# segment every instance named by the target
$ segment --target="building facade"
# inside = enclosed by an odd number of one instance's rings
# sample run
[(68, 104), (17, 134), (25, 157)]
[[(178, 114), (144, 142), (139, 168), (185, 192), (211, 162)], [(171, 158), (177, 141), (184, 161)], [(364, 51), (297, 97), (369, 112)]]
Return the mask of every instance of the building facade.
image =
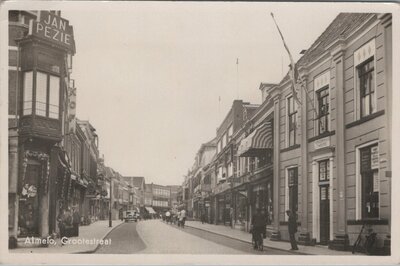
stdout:
[[(60, 196), (57, 192), (58, 188), (68, 194), (66, 187), (57, 182), (60, 160), (65, 160), (65, 154), (61, 147), (67, 118), (68, 94), (70, 87), (70, 78), (72, 57), (75, 53), (75, 47), (72, 27), (66, 19), (60, 17), (60, 11), (9, 11), (9, 180), (9, 228), (10, 246), (15, 246), (18, 237), (31, 236), (45, 237), (56, 230), (57, 202)], [(51, 30), (56, 30), (63, 33), (66, 38), (62, 40), (44, 34), (44, 28)]]
[[(391, 143), (392, 77), (392, 19), (390, 14), (350, 13), (340, 13), (298, 61), (295, 68), (301, 78), (299, 89), (294, 89), (288, 74), (277, 84), (261, 83), (262, 104), (251, 109), (251, 114), (244, 106), (234, 117), (241, 117), (229, 134), (232, 121), (229, 117), (238, 101), (234, 101), (233, 107), (217, 131), (217, 154), (213, 161), (215, 180), (211, 179), (212, 203), (211, 222), (231, 225), (242, 230), (248, 230), (252, 215), (258, 209), (264, 210), (268, 217), (267, 233), (272, 240), (289, 240), (287, 209), (296, 212), (298, 219), (298, 241), (302, 244), (310, 245), (314, 244), (327, 245), (331, 248), (346, 250), (354, 243), (364, 224), (378, 234), (377, 249), (383, 250), (390, 243), (391, 201)], [(186, 198), (195, 198), (195, 191), (189, 189)], [(184, 182), (183, 190), (190, 188), (190, 179)], [(192, 182), (198, 183), (192, 172)]]

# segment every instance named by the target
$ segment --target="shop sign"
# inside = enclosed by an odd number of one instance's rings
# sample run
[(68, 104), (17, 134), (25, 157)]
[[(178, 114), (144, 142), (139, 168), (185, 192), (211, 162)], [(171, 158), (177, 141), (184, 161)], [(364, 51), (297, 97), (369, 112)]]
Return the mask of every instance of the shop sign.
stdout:
[(378, 146), (374, 146), (372, 147), (371, 148), (371, 169), (378, 169), (379, 167), (379, 151)]
[(373, 177), (373, 192), (379, 192), (379, 185), (380, 183), (379, 172), (375, 171)]
[(326, 138), (322, 138), (314, 141), (314, 148), (315, 150), (328, 147), (330, 146), (330, 137), (324, 137)]
[(37, 20), (31, 20), (29, 27), (29, 34), (40, 38), (50, 42), (56, 45), (75, 53), (75, 46), (73, 34), (73, 28), (69, 25), (69, 21), (47, 11), (39, 11), (38, 14)]

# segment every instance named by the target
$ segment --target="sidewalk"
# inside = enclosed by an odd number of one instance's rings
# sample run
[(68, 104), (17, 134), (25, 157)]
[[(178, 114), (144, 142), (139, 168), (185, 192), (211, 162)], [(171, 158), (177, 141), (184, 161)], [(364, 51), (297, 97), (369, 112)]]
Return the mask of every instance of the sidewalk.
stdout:
[[(112, 220), (112, 227), (109, 227), (109, 220), (103, 220), (101, 221), (97, 221), (87, 226), (80, 226), (79, 231), (79, 237), (71, 237), (67, 239), (75, 242), (77, 244), (66, 244), (62, 246), (60, 239), (56, 239), (56, 243), (47, 247), (22, 247), (15, 249), (10, 249), (9, 252), (12, 253), (61, 253), (65, 254), (72, 253), (90, 253), (95, 251), (99, 245), (99, 241), (104, 239), (108, 233), (124, 222), (117, 220)], [(85, 239), (86, 243), (82, 243)]]
[[(291, 247), (290, 242), (278, 241), (272, 241), (268, 239), (264, 239), (264, 246), (268, 248), (283, 250), (299, 255), (352, 255), (351, 252), (342, 251), (338, 251), (329, 249), (325, 246), (307, 246), (299, 245), (299, 250), (290, 250)], [(233, 239), (245, 242), (251, 244), (251, 236), (249, 233), (239, 230), (230, 228), (230, 227), (222, 225), (206, 224), (208, 223), (203, 224), (198, 221), (186, 221), (185, 226), (191, 227), (209, 232), (227, 237)], [(357, 255), (363, 255), (358, 253)]]

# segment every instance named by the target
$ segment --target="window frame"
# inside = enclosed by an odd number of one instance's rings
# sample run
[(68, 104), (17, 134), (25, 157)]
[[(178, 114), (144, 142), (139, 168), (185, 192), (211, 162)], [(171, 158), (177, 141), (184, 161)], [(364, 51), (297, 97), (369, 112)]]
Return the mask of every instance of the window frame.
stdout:
[[(292, 94), (291, 94), (286, 97), (286, 122), (287, 120), (286, 127), (286, 133), (287, 131), (286, 138), (286, 145), (287, 147), (291, 147), (297, 144), (297, 140), (296, 136), (297, 132), (297, 122), (298, 108), (297, 103), (296, 103)], [(290, 101), (294, 102), (293, 103), (293, 109), (296, 109), (292, 112), (290, 112)], [(291, 129), (291, 120), (292, 116), (294, 119), (294, 126), (292, 130)], [(293, 130), (293, 143), (291, 143), (291, 137), (290, 139), (291, 133)]]
[(378, 140), (374, 140), (363, 144), (356, 147), (356, 155), (355, 153), (356, 159), (356, 220), (380, 220), (381, 202), (380, 198), (381, 196), (380, 181), (381, 175), (380, 177), (379, 165), (377, 169), (378, 173), (379, 182), (378, 203), (378, 217), (373, 217), (369, 218), (364, 216), (363, 195), (362, 196), (363, 190), (363, 178), (361, 168), (361, 150), (365, 148), (370, 148), (376, 146), (378, 147), (378, 155), (380, 149)]
[[(21, 100), (22, 102), (20, 111), (22, 116), (34, 116), (43, 117), (47, 119), (61, 120), (61, 110), (62, 82), (61, 76), (52, 73), (37, 69), (27, 69), (22, 72), (22, 93)], [(50, 113), (51, 87), (51, 77), (57, 78), (58, 82), (58, 105), (52, 105), (57, 107), (57, 118), (51, 117)], [(46, 102), (44, 103), (45, 105), (44, 115), (38, 113), (38, 76), (43, 74), (45, 78), (44, 98)], [(31, 97), (30, 101), (26, 101), (27, 90), (26, 89), (26, 81), (25, 76), (28, 72), (32, 74), (30, 93)], [(31, 102), (30, 113), (25, 113), (26, 107), (24, 102)]]
[[(373, 114), (377, 112), (377, 100), (376, 75), (375, 56), (371, 56), (371, 57), (365, 60), (356, 66), (356, 70), (357, 88), (359, 97), (358, 101), (359, 109), (359, 119), (366, 117)], [(364, 114), (363, 113), (363, 101), (367, 96), (369, 100), (369, 112)], [(362, 85), (367, 83), (367, 81), (369, 76), (369, 81), (368, 84), (370, 85), (368, 94), (362, 91), (363, 87)], [(362, 68), (370, 64), (372, 65), (367, 71), (363, 72)], [(374, 103), (375, 111), (373, 108), (372, 103)]]
[[(375, 143), (359, 149), (360, 163), (359, 167), (361, 178), (361, 215), (362, 219), (379, 219), (380, 215), (380, 183), (378, 188), (378, 191), (374, 191), (373, 185), (374, 187), (375, 172), (379, 181), (380, 182), (379, 167), (375, 169), (372, 169), (371, 164), (369, 170), (362, 170), (362, 164), (361, 160), (363, 152), (369, 151), (369, 161), (371, 161), (371, 151), (373, 147), (378, 147), (378, 155), (379, 153), (379, 143)], [(376, 211), (376, 215), (369, 216), (365, 211), (367, 202), (377, 204)], [(369, 195), (370, 198), (375, 198), (375, 202), (370, 199), (370, 201), (367, 201), (368, 192), (369, 193), (374, 195)], [(370, 184), (369, 185), (369, 189), (373, 191), (365, 191), (368, 189), (366, 183)]]
[[(316, 132), (317, 136), (321, 135), (330, 131), (330, 96), (329, 85), (326, 85), (321, 88), (315, 91), (317, 108), (318, 112), (317, 116), (315, 120), (317, 125), (316, 126)], [(325, 131), (321, 132), (321, 119), (325, 117)], [(327, 106), (325, 113), (321, 114), (321, 110), (323, 106)], [(321, 94), (326, 91), (326, 94), (322, 97), (321, 98)], [(322, 104), (324, 99), (326, 99), (326, 104), (324, 105)]]

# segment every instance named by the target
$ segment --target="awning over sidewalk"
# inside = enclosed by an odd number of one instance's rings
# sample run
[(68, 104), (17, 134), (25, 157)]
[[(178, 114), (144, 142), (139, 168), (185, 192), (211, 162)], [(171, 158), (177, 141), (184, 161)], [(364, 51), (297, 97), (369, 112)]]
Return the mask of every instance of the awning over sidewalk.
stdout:
[(145, 207), (145, 208), (149, 213), (150, 214), (156, 214), (156, 213), (152, 207)]
[(238, 155), (241, 157), (258, 157), (262, 155), (262, 153), (269, 149), (273, 149), (273, 130), (271, 122), (266, 122), (254, 130), (253, 132), (240, 142), (238, 149)]

